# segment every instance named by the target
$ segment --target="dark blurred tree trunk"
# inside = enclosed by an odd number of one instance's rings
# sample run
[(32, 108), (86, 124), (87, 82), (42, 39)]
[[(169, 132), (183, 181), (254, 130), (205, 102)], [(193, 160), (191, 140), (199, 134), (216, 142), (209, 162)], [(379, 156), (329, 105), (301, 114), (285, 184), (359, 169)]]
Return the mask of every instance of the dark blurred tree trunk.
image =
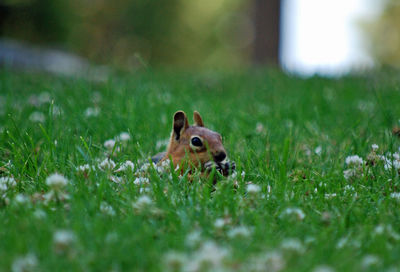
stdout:
[(280, 30), (281, 2), (281, 0), (253, 0), (254, 6), (254, 20), (255, 36), (253, 56), (253, 63), (257, 65), (266, 65), (279, 66), (279, 52)]
[(4, 31), (3, 32), (5, 22), (9, 12), (9, 7), (5, 5), (0, 3), (0, 36), (2, 36)]

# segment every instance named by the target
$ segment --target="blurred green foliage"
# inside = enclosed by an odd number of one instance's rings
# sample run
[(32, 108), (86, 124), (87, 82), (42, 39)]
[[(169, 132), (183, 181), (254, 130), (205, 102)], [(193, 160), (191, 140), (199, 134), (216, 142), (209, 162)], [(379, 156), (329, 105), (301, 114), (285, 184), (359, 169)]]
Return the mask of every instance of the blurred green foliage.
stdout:
[(400, 2), (397, 0), (385, 0), (384, 7), (380, 15), (372, 21), (367, 23), (364, 28), (370, 40), (370, 51), (378, 64), (399, 68), (400, 68)]
[(196, 1), (174, 0), (136, 0), (132, 1), (120, 0), (109, 1), (101, 0), (8, 0), (1, 5), (3, 17), (0, 21), (1, 36), (15, 38), (35, 43), (55, 46), (75, 52), (98, 63), (106, 63), (124, 67), (130, 69), (136, 69), (144, 64), (157, 65), (173, 64), (179, 66), (195, 65), (200, 66), (229, 66), (243, 64), (248, 57), (250, 46), (253, 38), (248, 1), (240, 0), (210, 0)]
[(63, 43), (67, 41), (69, 32), (72, 26), (71, 18), (72, 14), (68, 1), (46, 0), (4, 0), (0, 6), (1, 15), (0, 24), (0, 30), (1, 36), (9, 37), (29, 41), (36, 43)]

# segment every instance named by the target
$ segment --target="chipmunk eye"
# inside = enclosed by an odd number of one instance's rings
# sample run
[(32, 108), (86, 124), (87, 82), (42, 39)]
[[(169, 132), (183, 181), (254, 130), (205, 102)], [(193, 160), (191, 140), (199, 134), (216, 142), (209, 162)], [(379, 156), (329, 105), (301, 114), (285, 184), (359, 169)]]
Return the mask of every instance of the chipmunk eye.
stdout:
[(192, 145), (198, 147), (202, 146), (202, 142), (200, 138), (198, 137), (193, 137), (191, 140)]

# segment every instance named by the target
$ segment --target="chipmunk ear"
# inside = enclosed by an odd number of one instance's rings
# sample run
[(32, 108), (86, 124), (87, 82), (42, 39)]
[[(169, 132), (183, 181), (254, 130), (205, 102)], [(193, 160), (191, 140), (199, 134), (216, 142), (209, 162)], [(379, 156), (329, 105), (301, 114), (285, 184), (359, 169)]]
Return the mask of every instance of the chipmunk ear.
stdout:
[(204, 124), (202, 119), (199, 113), (200, 112), (194, 111), (193, 116), (195, 125), (197, 126), (204, 127)]
[(178, 111), (174, 114), (173, 129), (174, 138), (178, 141), (180, 137), (184, 130), (188, 128), (189, 126), (188, 120), (185, 113), (182, 111)]

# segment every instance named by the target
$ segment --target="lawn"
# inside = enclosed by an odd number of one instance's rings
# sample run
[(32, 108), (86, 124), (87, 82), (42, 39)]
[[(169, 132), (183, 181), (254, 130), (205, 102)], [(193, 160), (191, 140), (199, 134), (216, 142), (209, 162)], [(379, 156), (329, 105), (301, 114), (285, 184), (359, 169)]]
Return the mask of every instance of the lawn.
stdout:
[[(400, 267), (400, 156), (400, 138), (391, 131), (400, 125), (400, 82), (397, 72), (383, 72), (333, 79), (316, 77), (304, 79), (273, 71), (191, 73), (187, 72), (153, 71), (112, 76), (107, 82), (102, 82), (0, 71), (0, 271), (327, 271), (398, 271)], [(210, 179), (194, 176), (192, 181), (169, 165), (155, 166), (149, 164), (149, 156), (164, 150), (172, 127), (172, 116), (176, 110), (185, 110), (191, 122), (194, 109), (201, 113), (206, 126), (221, 134), (230, 159), (236, 162), (237, 170), (231, 177), (220, 179), (214, 187)]]

